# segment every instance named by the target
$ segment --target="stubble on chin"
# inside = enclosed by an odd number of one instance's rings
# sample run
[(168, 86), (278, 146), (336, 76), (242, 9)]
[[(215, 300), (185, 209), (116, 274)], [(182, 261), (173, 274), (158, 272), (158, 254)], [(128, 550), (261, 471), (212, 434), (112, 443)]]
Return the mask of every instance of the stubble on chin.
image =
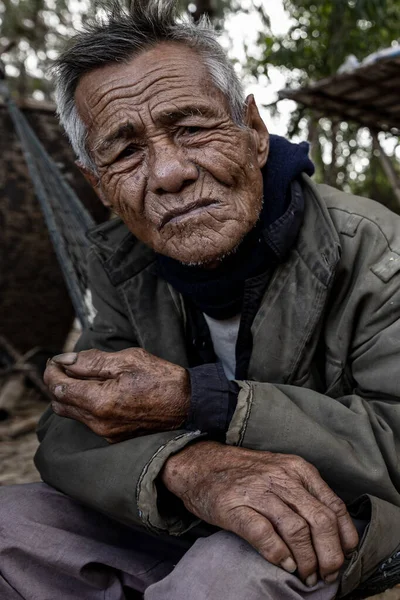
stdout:
[(238, 227), (230, 231), (223, 228), (220, 232), (205, 227), (201, 227), (188, 223), (183, 227), (179, 225), (172, 229), (169, 237), (156, 252), (169, 256), (184, 265), (188, 266), (208, 268), (214, 268), (229, 257), (235, 254), (246, 235), (254, 228), (260, 217), (263, 201), (262, 196), (255, 205), (254, 211), (249, 217), (247, 222), (240, 219), (236, 221)]

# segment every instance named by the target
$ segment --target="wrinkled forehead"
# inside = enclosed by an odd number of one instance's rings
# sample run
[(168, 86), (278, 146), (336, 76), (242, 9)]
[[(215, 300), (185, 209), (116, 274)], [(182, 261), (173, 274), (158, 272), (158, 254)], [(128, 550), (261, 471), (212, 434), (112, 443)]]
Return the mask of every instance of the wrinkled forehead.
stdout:
[(94, 70), (82, 77), (76, 89), (75, 98), (79, 114), (89, 128), (100, 128), (114, 115), (129, 110), (139, 113), (148, 113), (152, 118), (162, 111), (175, 110), (181, 104), (187, 105), (189, 99), (193, 105), (199, 104), (199, 111), (206, 103), (218, 108), (226, 113), (230, 112), (227, 99), (215, 86), (201, 56), (195, 51), (178, 43), (163, 42), (124, 63), (114, 63)]

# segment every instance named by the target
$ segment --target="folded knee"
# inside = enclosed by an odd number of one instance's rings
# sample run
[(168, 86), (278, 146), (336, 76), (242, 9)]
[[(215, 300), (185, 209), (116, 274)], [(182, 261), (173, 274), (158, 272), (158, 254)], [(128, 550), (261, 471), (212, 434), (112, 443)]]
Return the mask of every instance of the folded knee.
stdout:
[(32, 517), (34, 513), (40, 510), (41, 502), (41, 497), (45, 497), (47, 485), (41, 483), (32, 484), (14, 485), (0, 487), (0, 521), (4, 527), (8, 526), (13, 527), (20, 522)]

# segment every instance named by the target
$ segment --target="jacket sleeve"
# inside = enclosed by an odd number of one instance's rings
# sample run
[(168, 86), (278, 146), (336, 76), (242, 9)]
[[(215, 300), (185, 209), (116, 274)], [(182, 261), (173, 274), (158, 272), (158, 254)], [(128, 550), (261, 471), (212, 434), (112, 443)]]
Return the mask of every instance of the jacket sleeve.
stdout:
[(189, 430), (199, 430), (207, 433), (209, 439), (225, 441), (226, 432), (236, 407), (239, 387), (235, 381), (228, 380), (224, 372), (222, 363), (218, 362), (193, 367), (188, 369), (191, 387), (191, 398), (189, 412), (185, 427)]
[[(254, 449), (300, 455), (317, 467), (325, 481), (348, 503), (366, 493), (400, 506), (400, 256), (376, 243), (371, 236), (368, 242), (371, 252), (361, 262), (357, 259), (352, 263), (348, 287), (344, 292), (345, 282), (339, 281), (338, 294), (343, 296), (336, 300), (340, 315), (335, 324), (342, 329), (331, 332), (331, 340), (340, 345), (344, 321), (350, 345), (346, 363), (337, 368), (336, 381), (327, 381), (327, 395), (302, 387), (292, 385), (241, 381), (237, 407), (227, 433), (227, 443)], [(346, 378), (350, 385), (341, 385)]]
[[(170, 455), (177, 452), (193, 440), (200, 436), (200, 432), (175, 431), (154, 434), (128, 440), (115, 444), (109, 444), (80, 422), (55, 415), (49, 407), (40, 420), (38, 431), (40, 445), (35, 457), (35, 463), (44, 481), (59, 490), (81, 502), (123, 523), (134, 526), (144, 526), (154, 532), (182, 533), (197, 521), (185, 510), (178, 508), (162, 516), (157, 507), (156, 479), (165, 462)], [(96, 315), (90, 328), (83, 333), (77, 345), (77, 350), (95, 348), (106, 351), (116, 351), (137, 345), (134, 332), (125, 314), (117, 292), (110, 282), (95, 252), (91, 250), (89, 264), (92, 300)]]

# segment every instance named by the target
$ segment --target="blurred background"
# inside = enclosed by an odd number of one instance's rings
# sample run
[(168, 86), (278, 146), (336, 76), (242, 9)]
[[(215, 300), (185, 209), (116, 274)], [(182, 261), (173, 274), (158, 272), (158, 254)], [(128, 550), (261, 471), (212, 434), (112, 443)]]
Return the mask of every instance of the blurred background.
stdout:
[[(0, 91), (0, 485), (38, 479), (31, 460), (36, 444), (34, 428), (46, 400), (40, 377), (48, 357), (72, 346), (90, 310), (90, 299), (86, 295), (84, 260), (85, 245), (84, 226), (110, 218), (75, 167), (73, 154), (55, 116), (49, 68), (69, 37), (89, 19), (102, 12), (101, 3), (87, 0), (0, 0), (0, 54), (2, 79)], [(372, 198), (400, 214), (400, 0), (206, 0), (180, 1), (180, 8), (197, 20), (206, 13), (220, 31), (220, 38), (245, 85), (246, 91), (254, 94), (270, 132), (289, 137), (295, 141), (308, 140), (317, 170), (316, 179), (353, 193)]]

